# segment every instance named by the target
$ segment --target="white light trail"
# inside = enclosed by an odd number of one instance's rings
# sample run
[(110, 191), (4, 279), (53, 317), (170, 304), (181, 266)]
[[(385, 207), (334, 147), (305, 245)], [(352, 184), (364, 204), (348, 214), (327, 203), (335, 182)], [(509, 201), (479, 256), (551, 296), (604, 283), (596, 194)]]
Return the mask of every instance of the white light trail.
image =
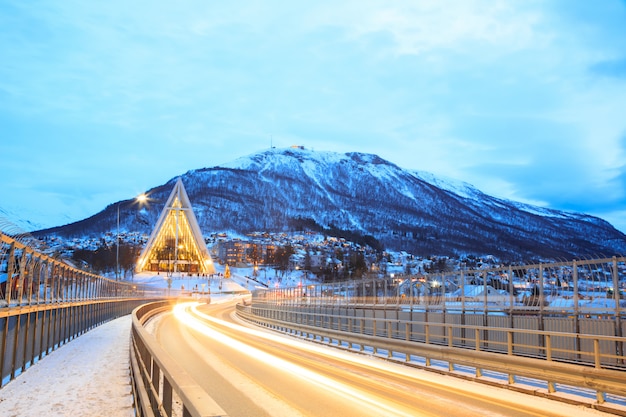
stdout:
[[(350, 400), (357, 401), (371, 409), (374, 407), (378, 410), (380, 415), (414, 417), (414, 413), (408, 414), (385, 404), (379, 403), (363, 393), (350, 387), (300, 366), (240, 342), (213, 329), (187, 312), (189, 308), (197, 315), (206, 320), (237, 330), (282, 343), (296, 341), (290, 341), (272, 335), (229, 323), (206, 315), (197, 311), (197, 303), (178, 304), (174, 309), (174, 316), (183, 324), (197, 331), (246, 355), (257, 359), (292, 375), (303, 379)], [(291, 345), (300, 347), (304, 343), (287, 343)], [(315, 351), (318, 349), (309, 349)], [(327, 354), (329, 352), (321, 352)]]
[[(318, 354), (355, 364), (375, 370), (402, 376), (406, 377), (409, 370), (404, 367), (397, 367), (387, 362), (381, 363), (371, 360), (372, 358), (360, 356), (338, 350), (331, 350), (324, 346), (301, 341), (279, 335), (273, 334), (224, 321), (205, 314), (197, 310), (199, 303), (190, 303), (189, 307), (197, 316), (201, 317), (205, 320), (230, 328), (239, 332), (243, 332), (261, 338)], [(432, 375), (429, 375), (429, 379), (424, 378), (420, 378), (416, 375), (412, 375), (415, 379), (425, 381), (432, 383)]]

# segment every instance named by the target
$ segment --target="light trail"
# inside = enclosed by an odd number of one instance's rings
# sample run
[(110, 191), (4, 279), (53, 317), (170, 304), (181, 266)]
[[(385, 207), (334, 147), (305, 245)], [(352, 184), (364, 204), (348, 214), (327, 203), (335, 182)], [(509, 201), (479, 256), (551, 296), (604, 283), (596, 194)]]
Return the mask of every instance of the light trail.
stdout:
[[(180, 322), (212, 339), (255, 359), (300, 378), (309, 381), (317, 386), (330, 391), (352, 401), (357, 401), (368, 406), (372, 411), (386, 416), (415, 417), (415, 412), (409, 414), (385, 404), (373, 400), (370, 396), (327, 377), (248, 345), (221, 333), (209, 327), (203, 322), (187, 312), (189, 308), (196, 314), (206, 320), (228, 327), (237, 331), (242, 331), (260, 337), (284, 343), (285, 339), (244, 327), (225, 322), (206, 315), (196, 310), (199, 303), (185, 303), (177, 305), (174, 309), (174, 315)], [(301, 346), (296, 343), (288, 343), (293, 346)], [(422, 417), (431, 415), (422, 413)]]
[[(386, 416), (433, 416), (438, 414), (414, 410), (410, 413), (400, 410), (373, 398), (371, 393), (367, 394), (300, 366), (247, 345), (223, 334), (209, 327), (208, 322), (237, 332), (343, 362), (374, 371), (391, 375), (403, 381), (406, 386), (415, 389), (420, 385), (429, 389), (448, 394), (447, 398), (456, 397), (460, 402), (464, 398), (477, 401), (507, 410), (514, 414), (521, 413), (525, 415), (538, 417), (555, 416), (571, 416), (573, 408), (581, 415), (605, 415), (595, 410), (585, 408), (580, 410), (565, 403), (483, 385), (477, 386), (472, 382), (459, 380), (453, 377), (422, 371), (369, 356), (364, 356), (293, 338), (236, 324), (213, 317), (199, 311), (199, 303), (184, 303), (175, 308), (175, 316), (184, 324), (240, 352), (292, 373), (292, 374), (353, 401), (360, 401)], [(493, 413), (483, 409), (483, 415), (512, 415)]]

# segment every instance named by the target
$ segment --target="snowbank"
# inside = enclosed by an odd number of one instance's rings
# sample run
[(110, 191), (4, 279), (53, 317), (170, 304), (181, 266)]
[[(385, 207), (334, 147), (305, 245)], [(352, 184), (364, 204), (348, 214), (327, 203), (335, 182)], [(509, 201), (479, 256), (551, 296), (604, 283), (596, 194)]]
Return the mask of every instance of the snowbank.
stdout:
[(0, 390), (0, 415), (4, 417), (77, 416), (94, 416), (129, 417), (134, 415), (129, 366), (129, 341), (132, 316), (128, 315), (102, 325), (64, 345), (44, 358), (8, 384)]

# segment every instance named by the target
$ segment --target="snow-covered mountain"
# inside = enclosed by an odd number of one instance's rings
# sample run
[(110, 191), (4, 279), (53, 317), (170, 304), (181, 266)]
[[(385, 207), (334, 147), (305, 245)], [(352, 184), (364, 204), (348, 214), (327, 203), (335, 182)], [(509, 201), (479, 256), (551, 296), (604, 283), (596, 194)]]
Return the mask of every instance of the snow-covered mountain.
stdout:
[[(626, 252), (626, 236), (601, 219), (588, 215), (547, 209), (488, 196), (469, 184), (444, 180), (424, 172), (405, 170), (373, 154), (320, 152), (297, 148), (268, 150), (250, 155), (220, 166), (189, 171), (182, 178), (202, 230), (206, 234), (216, 231), (232, 231), (243, 233), (254, 231), (331, 230), (335, 233), (357, 234), (376, 239), (384, 248), (407, 251), (419, 255), (493, 254), (508, 259), (522, 259), (609, 255)], [(121, 202), (123, 230), (150, 232), (176, 180), (150, 190), (151, 205), (141, 208), (129, 201)], [(117, 202), (101, 212), (85, 220), (61, 227), (36, 232), (37, 235), (56, 234), (68, 236), (100, 235), (115, 228)]]
[(0, 225), (2, 225), (2, 230), (6, 233), (12, 234), (15, 233), (23, 233), (24, 231), (40, 229), (44, 226), (42, 224), (25, 219), (16, 211), (7, 209), (3, 207), (0, 207)]

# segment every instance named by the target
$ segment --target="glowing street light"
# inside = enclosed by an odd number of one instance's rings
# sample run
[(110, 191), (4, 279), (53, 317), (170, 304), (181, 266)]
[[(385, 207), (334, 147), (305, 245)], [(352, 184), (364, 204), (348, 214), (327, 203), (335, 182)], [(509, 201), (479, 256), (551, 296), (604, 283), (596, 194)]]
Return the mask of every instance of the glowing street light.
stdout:
[[(119, 230), (120, 222), (120, 206), (122, 202), (120, 201), (117, 205), (117, 220), (116, 255), (116, 269), (115, 273), (116, 281), (119, 281), (120, 277), (119, 268), (119, 248), (120, 234)], [(139, 202), (140, 204), (146, 202), (148, 198), (147, 195), (142, 193), (135, 198), (135, 202)]]

